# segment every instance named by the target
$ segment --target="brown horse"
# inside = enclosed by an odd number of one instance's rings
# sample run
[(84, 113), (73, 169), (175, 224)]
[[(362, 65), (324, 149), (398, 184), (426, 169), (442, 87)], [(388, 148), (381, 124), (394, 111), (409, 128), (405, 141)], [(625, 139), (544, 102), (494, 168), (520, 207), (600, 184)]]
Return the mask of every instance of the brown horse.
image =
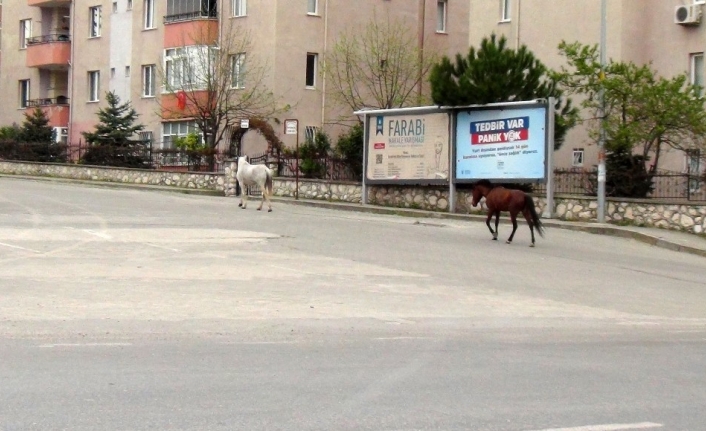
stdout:
[[(534, 227), (536, 227), (539, 234), (543, 237), (544, 229), (535, 209), (534, 202), (530, 196), (519, 190), (509, 189), (499, 186), (494, 187), (488, 180), (481, 180), (473, 186), (472, 195), (472, 205), (477, 206), (483, 196), (486, 200), (485, 202), (488, 209), (486, 224), (493, 236), (493, 240), (497, 240), (498, 232), (499, 217), (501, 211), (509, 211), (513, 227), (512, 233), (507, 241), (509, 245), (512, 241), (517, 228), (517, 214), (522, 212), (530, 228), (532, 241), (530, 247), (535, 247)], [(494, 213), (495, 215), (495, 231), (491, 228), (490, 221)]]

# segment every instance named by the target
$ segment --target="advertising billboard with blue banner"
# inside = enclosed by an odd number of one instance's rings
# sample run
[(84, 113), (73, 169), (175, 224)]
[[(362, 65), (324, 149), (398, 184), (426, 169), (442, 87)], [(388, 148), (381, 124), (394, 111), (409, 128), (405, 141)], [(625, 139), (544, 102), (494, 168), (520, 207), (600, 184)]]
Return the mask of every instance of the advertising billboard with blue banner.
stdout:
[(481, 179), (543, 182), (547, 179), (547, 150), (548, 146), (547, 131), (548, 122), (546, 102), (534, 105), (511, 108), (463, 110), (458, 112), (456, 118), (455, 177), (458, 182), (473, 182)]

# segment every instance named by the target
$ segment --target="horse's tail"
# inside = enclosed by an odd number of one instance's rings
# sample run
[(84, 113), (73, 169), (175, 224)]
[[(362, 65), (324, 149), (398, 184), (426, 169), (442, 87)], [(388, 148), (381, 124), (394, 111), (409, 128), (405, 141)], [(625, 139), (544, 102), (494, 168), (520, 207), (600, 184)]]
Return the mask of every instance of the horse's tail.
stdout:
[(540, 220), (540, 219), (536, 211), (533, 199), (530, 195), (525, 195), (525, 205), (529, 210), (532, 220), (532, 221), (538, 232), (541, 237), (544, 237), (544, 227)]
[(270, 197), (273, 193), (273, 180), (272, 171), (268, 168), (267, 167), (266, 174), (265, 188)]

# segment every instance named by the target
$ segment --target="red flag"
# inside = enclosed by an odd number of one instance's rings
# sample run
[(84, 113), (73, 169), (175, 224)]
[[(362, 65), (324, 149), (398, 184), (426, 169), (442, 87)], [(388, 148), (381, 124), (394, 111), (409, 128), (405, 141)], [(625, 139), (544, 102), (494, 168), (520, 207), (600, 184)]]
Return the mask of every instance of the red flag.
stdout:
[(184, 110), (186, 106), (186, 93), (183, 91), (179, 91), (177, 94), (177, 105), (179, 109)]

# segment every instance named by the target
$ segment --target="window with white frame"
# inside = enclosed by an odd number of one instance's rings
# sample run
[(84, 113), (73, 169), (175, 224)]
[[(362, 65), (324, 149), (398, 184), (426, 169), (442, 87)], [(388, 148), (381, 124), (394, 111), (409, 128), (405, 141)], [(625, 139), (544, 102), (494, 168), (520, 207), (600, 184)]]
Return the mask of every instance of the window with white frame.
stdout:
[(191, 133), (195, 133), (200, 136), (202, 143), (203, 141), (203, 135), (195, 121), (180, 121), (176, 122), (166, 122), (162, 124), (162, 149), (170, 149), (174, 148), (174, 139), (179, 137), (186, 136)]
[(500, 0), (501, 6), (501, 22), (509, 22), (511, 19), (510, 8), (510, 4), (511, 0)]
[(28, 79), (26, 80), (19, 80), (19, 93), (18, 91), (19, 98), (19, 108), (28, 108), (28, 102), (30, 99), (30, 80)]
[(165, 76), (165, 91), (169, 91), (199, 89), (205, 89), (210, 83), (210, 79), (214, 74), (217, 61), (218, 50), (212, 47), (204, 46), (190, 46), (183, 48), (175, 48), (165, 50), (164, 64)]
[(102, 7), (100, 6), (89, 7), (89, 37), (99, 37), (101, 34), (101, 27), (102, 13), (101, 15)]
[(314, 126), (305, 126), (304, 134), (305, 142), (308, 142), (315, 143), (318, 131), (318, 127)]
[(144, 29), (151, 29), (155, 28), (155, 22), (154, 17), (155, 9), (155, 4), (154, 0), (144, 0)]
[(442, 33), (446, 32), (447, 28), (447, 0), (437, 0), (437, 24), (436, 31)]
[(690, 55), (690, 81), (693, 86), (699, 86), (698, 95), (703, 95), (704, 79), (704, 53), (696, 53)]
[(167, 89), (176, 89), (180, 88), (189, 81), (189, 72), (188, 61), (185, 55), (185, 48), (176, 48), (174, 49), (167, 49), (165, 52), (165, 76)]
[(20, 20), (20, 48), (22, 49), (27, 48), (27, 42), (31, 37), (31, 19), (26, 19), (24, 20)]
[(155, 80), (156, 72), (156, 65), (143, 65), (142, 68), (142, 97), (154, 97), (156, 90)]
[(237, 17), (245, 16), (246, 14), (246, 0), (231, 0), (232, 2), (232, 16)]
[(584, 149), (582, 148), (576, 148), (573, 150), (572, 159), (572, 166), (577, 167), (582, 167), (584, 163)]
[(307, 3), (307, 13), (315, 15), (318, 14), (318, 0), (308, 0)]
[(245, 74), (245, 65), (246, 53), (239, 53), (231, 56), (231, 88), (244, 88)]
[(318, 58), (318, 54), (314, 53), (307, 53), (306, 64), (306, 88), (315, 88), (316, 84), (316, 79)]
[(100, 87), (100, 71), (88, 71), (88, 102), (95, 102), (99, 101)]
[(139, 139), (145, 143), (149, 143), (149, 144), (153, 143), (153, 132), (151, 131), (140, 131), (142, 132), (138, 132)]
[(699, 177), (701, 173), (701, 153), (699, 149), (691, 149), (686, 151), (686, 169), (689, 176), (689, 188), (691, 192), (698, 192), (701, 186), (701, 182)]

